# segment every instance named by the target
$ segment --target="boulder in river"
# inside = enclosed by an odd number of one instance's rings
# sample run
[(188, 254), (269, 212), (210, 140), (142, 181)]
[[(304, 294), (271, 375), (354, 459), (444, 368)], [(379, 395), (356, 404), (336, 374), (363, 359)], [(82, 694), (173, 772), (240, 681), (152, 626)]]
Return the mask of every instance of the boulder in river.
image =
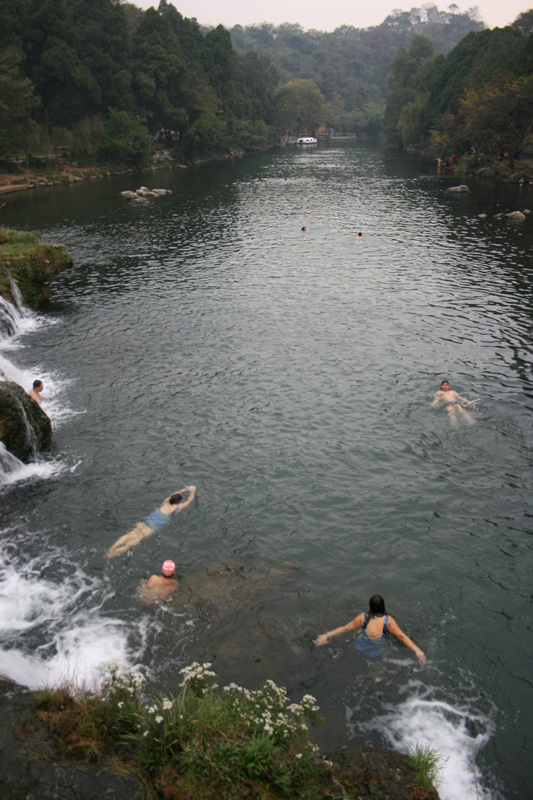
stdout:
[(505, 215), (507, 218), (516, 221), (524, 221), (526, 218), (525, 214), (520, 211), (516, 210)]
[(8, 451), (21, 460), (26, 460), (36, 452), (44, 448), (50, 443), (52, 436), (51, 422), (38, 403), (31, 398), (17, 383), (6, 381), (0, 381), (0, 439)]
[(459, 185), (457, 186), (450, 187), (445, 190), (446, 193), (467, 193), (470, 191), (467, 185)]
[(172, 194), (172, 190), (159, 188), (155, 189), (150, 189), (144, 186), (140, 186), (137, 190), (133, 191), (127, 190), (120, 192), (120, 196), (121, 196), (127, 199), (136, 200), (140, 198), (147, 198), (161, 196), (169, 194)]

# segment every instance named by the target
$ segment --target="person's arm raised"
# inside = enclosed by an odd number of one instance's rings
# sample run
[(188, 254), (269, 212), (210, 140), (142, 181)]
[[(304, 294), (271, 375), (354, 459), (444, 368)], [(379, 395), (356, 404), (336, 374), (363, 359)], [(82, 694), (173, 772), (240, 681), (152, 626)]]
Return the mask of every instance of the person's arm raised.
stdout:
[(196, 487), (193, 485), (186, 487), (181, 491), (183, 492), (188, 491), (189, 495), (186, 501), (181, 502), (177, 505), (180, 511), (184, 509), (191, 504), (195, 497)]

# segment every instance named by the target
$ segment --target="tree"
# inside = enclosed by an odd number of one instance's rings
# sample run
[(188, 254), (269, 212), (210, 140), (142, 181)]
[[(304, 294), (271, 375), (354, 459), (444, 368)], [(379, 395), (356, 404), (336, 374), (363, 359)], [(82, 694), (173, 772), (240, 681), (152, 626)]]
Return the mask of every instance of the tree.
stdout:
[(480, 91), (468, 90), (460, 101), (455, 120), (456, 129), (464, 142), (475, 145), (480, 151), (498, 157), (505, 151), (509, 153), (509, 163), (512, 170), (515, 156), (522, 150), (525, 137), (533, 128), (533, 77), (521, 78), (487, 86)]
[(280, 124), (282, 130), (296, 131), (297, 136), (303, 129), (311, 131), (317, 128), (325, 122), (326, 112), (324, 97), (313, 80), (298, 79), (289, 82), (280, 88), (275, 95), (278, 109)]
[(143, 122), (139, 117), (131, 115), (127, 112), (109, 108), (109, 117), (104, 126), (105, 132), (104, 141), (101, 152), (104, 157), (120, 163), (129, 163), (139, 166), (147, 162), (150, 155), (150, 142), (148, 132)]
[(35, 125), (30, 119), (31, 110), (36, 101), (32, 82), (27, 78), (21, 75), (19, 67), (23, 58), (21, 51), (13, 46), (0, 50), (0, 153), (5, 154), (25, 146), (30, 135)]
[(408, 48), (400, 48), (393, 62), (390, 82), (390, 92), (386, 108), (384, 122), (385, 132), (389, 143), (399, 146), (409, 146), (421, 142), (426, 134), (427, 103), (429, 96), (429, 87), (433, 68), (438, 56), (431, 42), (423, 36), (414, 36)]

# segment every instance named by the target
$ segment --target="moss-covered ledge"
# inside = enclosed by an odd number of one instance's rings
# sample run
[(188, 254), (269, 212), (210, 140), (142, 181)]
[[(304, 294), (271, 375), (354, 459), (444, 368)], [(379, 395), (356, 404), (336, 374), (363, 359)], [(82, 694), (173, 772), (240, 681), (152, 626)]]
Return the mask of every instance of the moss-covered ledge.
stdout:
[[(51, 282), (56, 275), (73, 265), (73, 260), (63, 245), (47, 244), (40, 243), (40, 231), (21, 231), (0, 227), (0, 263), (8, 268), (13, 278), (17, 282), (25, 303), (34, 309), (49, 298)], [(3, 267), (0, 271), (0, 294), (9, 302), (14, 303), (11, 284)]]

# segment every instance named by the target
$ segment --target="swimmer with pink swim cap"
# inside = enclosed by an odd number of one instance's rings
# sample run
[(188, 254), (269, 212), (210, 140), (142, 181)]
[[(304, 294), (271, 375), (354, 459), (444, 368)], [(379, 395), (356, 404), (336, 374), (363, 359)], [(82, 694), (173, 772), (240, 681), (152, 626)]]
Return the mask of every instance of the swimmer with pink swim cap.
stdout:
[(146, 603), (151, 604), (163, 600), (168, 600), (175, 592), (179, 586), (179, 581), (175, 579), (175, 562), (167, 558), (162, 565), (161, 570), (161, 575), (153, 575), (149, 578), (141, 583), (140, 592), (141, 597)]

